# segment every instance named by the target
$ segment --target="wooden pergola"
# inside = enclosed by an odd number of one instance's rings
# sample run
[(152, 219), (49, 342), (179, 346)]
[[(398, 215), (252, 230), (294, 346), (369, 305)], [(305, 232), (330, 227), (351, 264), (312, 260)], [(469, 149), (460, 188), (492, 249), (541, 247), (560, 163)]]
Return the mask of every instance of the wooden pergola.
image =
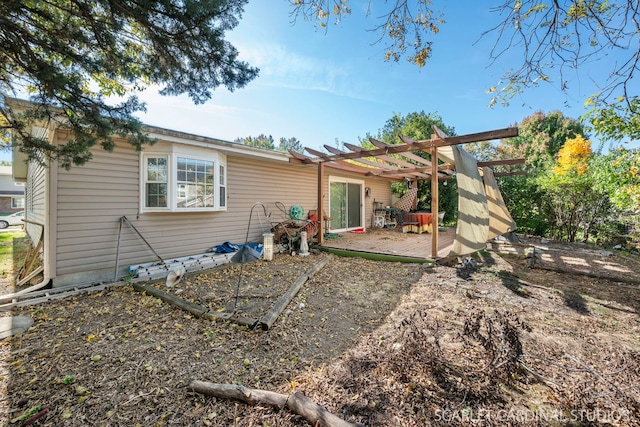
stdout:
[[(308, 148), (304, 148), (312, 157), (290, 150), (290, 163), (317, 165), (318, 183), (317, 213), (319, 221), (318, 243), (322, 245), (324, 236), (323, 205), (324, 191), (323, 186), (325, 166), (337, 170), (365, 176), (385, 178), (390, 181), (412, 181), (415, 187), (418, 180), (430, 180), (432, 193), (431, 205), (433, 234), (432, 239), (432, 254), (437, 254), (438, 244), (438, 180), (453, 179), (456, 164), (438, 162), (438, 148), (441, 147), (514, 137), (518, 135), (518, 128), (512, 127), (458, 136), (448, 136), (437, 127), (433, 126), (434, 133), (430, 139), (417, 141), (400, 134), (401, 144), (391, 145), (372, 138), (368, 139), (377, 148), (369, 150), (350, 144), (344, 144), (349, 151), (344, 151), (328, 145), (323, 145), (330, 154)], [(523, 164), (525, 159), (507, 159), (482, 162), (477, 162), (478, 167)], [(430, 160), (413, 153), (420, 151), (430, 153)], [(523, 172), (494, 173), (497, 176), (523, 174)]]

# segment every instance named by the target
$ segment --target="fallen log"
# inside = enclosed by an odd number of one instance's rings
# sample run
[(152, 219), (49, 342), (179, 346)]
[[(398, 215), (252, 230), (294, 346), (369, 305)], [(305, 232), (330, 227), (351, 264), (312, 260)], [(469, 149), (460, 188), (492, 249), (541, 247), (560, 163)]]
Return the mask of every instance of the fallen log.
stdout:
[(152, 286), (141, 283), (134, 283), (133, 288), (138, 291), (147, 293), (147, 294), (158, 298), (170, 304), (189, 312), (197, 317), (199, 317), (214, 321), (219, 320), (226, 320), (251, 328), (253, 328), (258, 321), (255, 319), (233, 315), (228, 313), (223, 313), (213, 312), (208, 308), (180, 298)]
[(356, 427), (363, 425), (351, 423), (331, 413), (321, 406), (313, 402), (302, 394), (298, 392), (288, 395), (278, 393), (264, 390), (252, 389), (240, 385), (228, 384), (219, 384), (196, 380), (192, 380), (188, 386), (193, 391), (205, 395), (223, 399), (229, 399), (238, 400), (253, 405), (260, 403), (281, 408), (285, 407), (296, 414), (302, 416), (307, 422), (313, 426), (324, 427)]
[(334, 255), (330, 254), (310, 269), (305, 273), (298, 277), (296, 281), (292, 284), (286, 293), (281, 296), (267, 313), (258, 321), (258, 325), (265, 331), (269, 329), (291, 301), (298, 293), (304, 283), (318, 271), (323, 268)]

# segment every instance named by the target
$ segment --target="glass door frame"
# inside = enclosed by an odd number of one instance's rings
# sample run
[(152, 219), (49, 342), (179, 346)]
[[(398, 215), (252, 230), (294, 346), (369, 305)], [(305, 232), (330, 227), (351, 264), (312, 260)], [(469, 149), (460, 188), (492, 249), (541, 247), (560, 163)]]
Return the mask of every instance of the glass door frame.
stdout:
[[(330, 232), (344, 232), (365, 227), (365, 181), (363, 180), (354, 179), (337, 176), (329, 176), (329, 181), (328, 185), (329, 189), (328, 194), (328, 208), (329, 216), (331, 216), (331, 183), (355, 184), (360, 186), (359, 192), (360, 210), (360, 217), (358, 221), (360, 225), (352, 227), (343, 228), (337, 229), (331, 228)], [(348, 194), (346, 203), (348, 204)]]

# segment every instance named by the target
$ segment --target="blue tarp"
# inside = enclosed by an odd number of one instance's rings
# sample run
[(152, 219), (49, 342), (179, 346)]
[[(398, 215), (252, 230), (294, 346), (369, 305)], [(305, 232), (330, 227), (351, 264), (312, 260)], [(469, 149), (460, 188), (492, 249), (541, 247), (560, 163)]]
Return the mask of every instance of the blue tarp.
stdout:
[(234, 244), (230, 242), (224, 242), (223, 244), (216, 246), (214, 252), (217, 253), (230, 253), (238, 251), (243, 245)]
[(247, 246), (243, 251), (244, 244), (236, 244), (229, 242), (224, 242), (224, 243), (213, 248), (215, 253), (230, 253), (237, 252), (231, 259), (232, 262), (243, 263), (254, 261), (260, 259), (264, 248), (262, 244), (257, 242), (249, 243), (245, 246)]

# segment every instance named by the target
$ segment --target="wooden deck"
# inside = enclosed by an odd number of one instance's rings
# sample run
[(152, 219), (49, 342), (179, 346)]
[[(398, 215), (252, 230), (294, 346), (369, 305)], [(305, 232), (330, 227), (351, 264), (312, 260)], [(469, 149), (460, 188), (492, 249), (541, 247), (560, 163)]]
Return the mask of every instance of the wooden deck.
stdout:
[[(351, 232), (339, 233), (337, 238), (325, 238), (322, 246), (330, 248), (345, 249), (350, 250), (430, 259), (434, 258), (431, 252), (432, 247), (431, 234), (427, 233), (418, 234), (414, 233), (402, 233), (402, 227), (381, 229), (375, 228), (367, 229), (365, 233), (360, 234)], [(443, 258), (449, 253), (455, 236), (455, 228), (448, 226), (446, 231), (439, 232), (438, 251), (438, 258)]]

